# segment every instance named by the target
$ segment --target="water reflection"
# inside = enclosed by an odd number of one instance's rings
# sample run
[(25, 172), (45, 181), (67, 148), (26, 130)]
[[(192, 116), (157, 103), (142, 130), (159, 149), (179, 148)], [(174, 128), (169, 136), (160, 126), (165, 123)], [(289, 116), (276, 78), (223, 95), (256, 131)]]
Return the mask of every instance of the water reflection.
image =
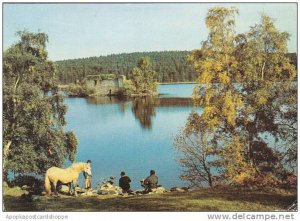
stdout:
[(106, 105), (117, 104), (121, 113), (124, 113), (129, 106), (129, 101), (120, 97), (112, 96), (105, 96), (101, 97), (90, 97), (86, 99), (86, 101), (88, 104), (101, 105)]
[(135, 117), (139, 122), (142, 128), (148, 130), (152, 130), (152, 120), (156, 113), (156, 109), (159, 107), (193, 107), (193, 102), (192, 98), (184, 97), (162, 97), (164, 98), (156, 97), (140, 97), (131, 99), (127, 99), (116, 97), (93, 97), (91, 98), (87, 98), (86, 101), (89, 104), (101, 105), (110, 104), (108, 105), (114, 104), (118, 105), (120, 112), (124, 113), (131, 109), (131, 110)]
[(101, 97), (88, 97), (86, 100), (88, 104), (97, 104), (95, 105), (112, 104), (119, 103), (123, 101), (125, 101), (125, 100), (115, 96), (105, 96)]
[[(186, 184), (179, 178), (181, 167), (175, 160), (177, 153), (173, 151), (174, 136), (183, 127), (190, 112), (194, 110), (191, 96), (194, 85), (159, 85), (160, 97), (153, 97), (130, 99), (125, 100), (115, 97), (75, 98), (68, 98), (65, 100), (68, 107), (66, 119), (68, 123), (66, 129), (74, 131), (77, 137), (79, 143), (76, 161), (85, 161), (90, 158), (93, 163), (93, 169), (92, 186), (96, 186), (99, 182), (99, 178), (107, 178), (111, 176), (119, 177), (120, 171), (125, 171), (131, 177), (133, 190), (140, 189), (140, 184), (139, 180), (146, 177), (151, 169), (155, 169), (159, 178), (159, 183), (167, 188), (175, 186), (185, 186)], [(79, 179), (80, 185), (83, 185), (83, 179), (82, 174)]]
[(152, 117), (155, 116), (155, 107), (157, 106), (158, 100), (158, 99), (150, 97), (143, 97), (141, 98), (134, 98), (132, 101), (132, 111), (135, 117), (140, 123), (141, 127), (145, 129), (151, 129), (152, 127)]

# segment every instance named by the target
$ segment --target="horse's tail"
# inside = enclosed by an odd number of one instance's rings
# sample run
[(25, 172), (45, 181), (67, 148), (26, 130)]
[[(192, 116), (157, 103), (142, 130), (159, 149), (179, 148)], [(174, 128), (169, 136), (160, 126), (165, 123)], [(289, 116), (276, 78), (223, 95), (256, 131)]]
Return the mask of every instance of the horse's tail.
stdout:
[(44, 183), (45, 187), (46, 195), (50, 195), (51, 193), (51, 187), (50, 180), (48, 174), (48, 170), (45, 175), (45, 185)]

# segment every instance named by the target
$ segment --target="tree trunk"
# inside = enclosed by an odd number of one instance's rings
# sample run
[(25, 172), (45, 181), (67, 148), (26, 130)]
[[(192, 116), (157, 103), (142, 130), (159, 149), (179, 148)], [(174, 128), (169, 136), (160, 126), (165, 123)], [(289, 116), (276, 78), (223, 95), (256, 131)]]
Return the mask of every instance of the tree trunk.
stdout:
[(10, 148), (12, 141), (8, 141), (4, 146), (3, 153), (3, 181), (7, 182), (8, 178), (7, 179), (8, 173), (6, 165), (6, 161), (9, 154)]
[(264, 62), (263, 65), (261, 72), (261, 80), (264, 80), (264, 70), (266, 62)]
[(213, 187), (213, 185), (212, 178), (210, 173), (208, 173), (208, 179), (210, 188), (211, 187)]
[(4, 160), (7, 158), (10, 150), (9, 148), (10, 148), (12, 141), (8, 141), (4, 146), (3, 155)]
[(210, 170), (211, 169), (207, 167), (205, 162), (203, 162), (203, 167), (207, 175), (209, 186), (212, 187), (213, 186), (212, 177)]

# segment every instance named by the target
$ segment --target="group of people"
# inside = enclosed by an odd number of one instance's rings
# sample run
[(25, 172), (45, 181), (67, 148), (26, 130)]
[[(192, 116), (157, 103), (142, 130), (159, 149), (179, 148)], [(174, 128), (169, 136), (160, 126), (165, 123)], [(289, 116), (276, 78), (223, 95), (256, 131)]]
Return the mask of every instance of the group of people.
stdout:
[[(141, 184), (141, 186), (145, 188), (144, 192), (152, 192), (152, 190), (157, 188), (158, 186), (158, 178), (154, 170), (150, 170), (150, 174), (146, 179), (140, 180)], [(131, 180), (129, 176), (128, 177), (124, 171), (120, 172), (119, 187), (121, 187), (123, 193), (132, 193), (131, 187), (130, 186)], [(88, 174), (84, 172), (85, 183), (85, 187), (86, 189), (90, 189), (91, 187), (91, 175)], [(88, 160), (87, 163), (91, 163), (91, 160)]]
[[(150, 176), (149, 176), (145, 179), (140, 181), (142, 186), (143, 187), (145, 188), (144, 192), (152, 192), (152, 190), (157, 188), (158, 184), (158, 178), (156, 175), (154, 170), (151, 170), (150, 172)], [(131, 179), (127, 176), (126, 175), (124, 171), (122, 171), (120, 175), (121, 177), (119, 180), (119, 185), (122, 189), (123, 193), (131, 193), (130, 185)]]

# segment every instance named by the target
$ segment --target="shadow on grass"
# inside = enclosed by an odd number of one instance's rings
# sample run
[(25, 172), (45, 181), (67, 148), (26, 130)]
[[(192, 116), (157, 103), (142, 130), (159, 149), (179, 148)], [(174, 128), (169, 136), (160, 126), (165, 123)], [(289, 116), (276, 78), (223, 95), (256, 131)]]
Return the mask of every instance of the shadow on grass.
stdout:
[(19, 196), (4, 196), (3, 199), (4, 211), (16, 211), (14, 212), (23, 211), (38, 211), (38, 208), (36, 208), (34, 203), (30, 202), (29, 202), (23, 198)]

